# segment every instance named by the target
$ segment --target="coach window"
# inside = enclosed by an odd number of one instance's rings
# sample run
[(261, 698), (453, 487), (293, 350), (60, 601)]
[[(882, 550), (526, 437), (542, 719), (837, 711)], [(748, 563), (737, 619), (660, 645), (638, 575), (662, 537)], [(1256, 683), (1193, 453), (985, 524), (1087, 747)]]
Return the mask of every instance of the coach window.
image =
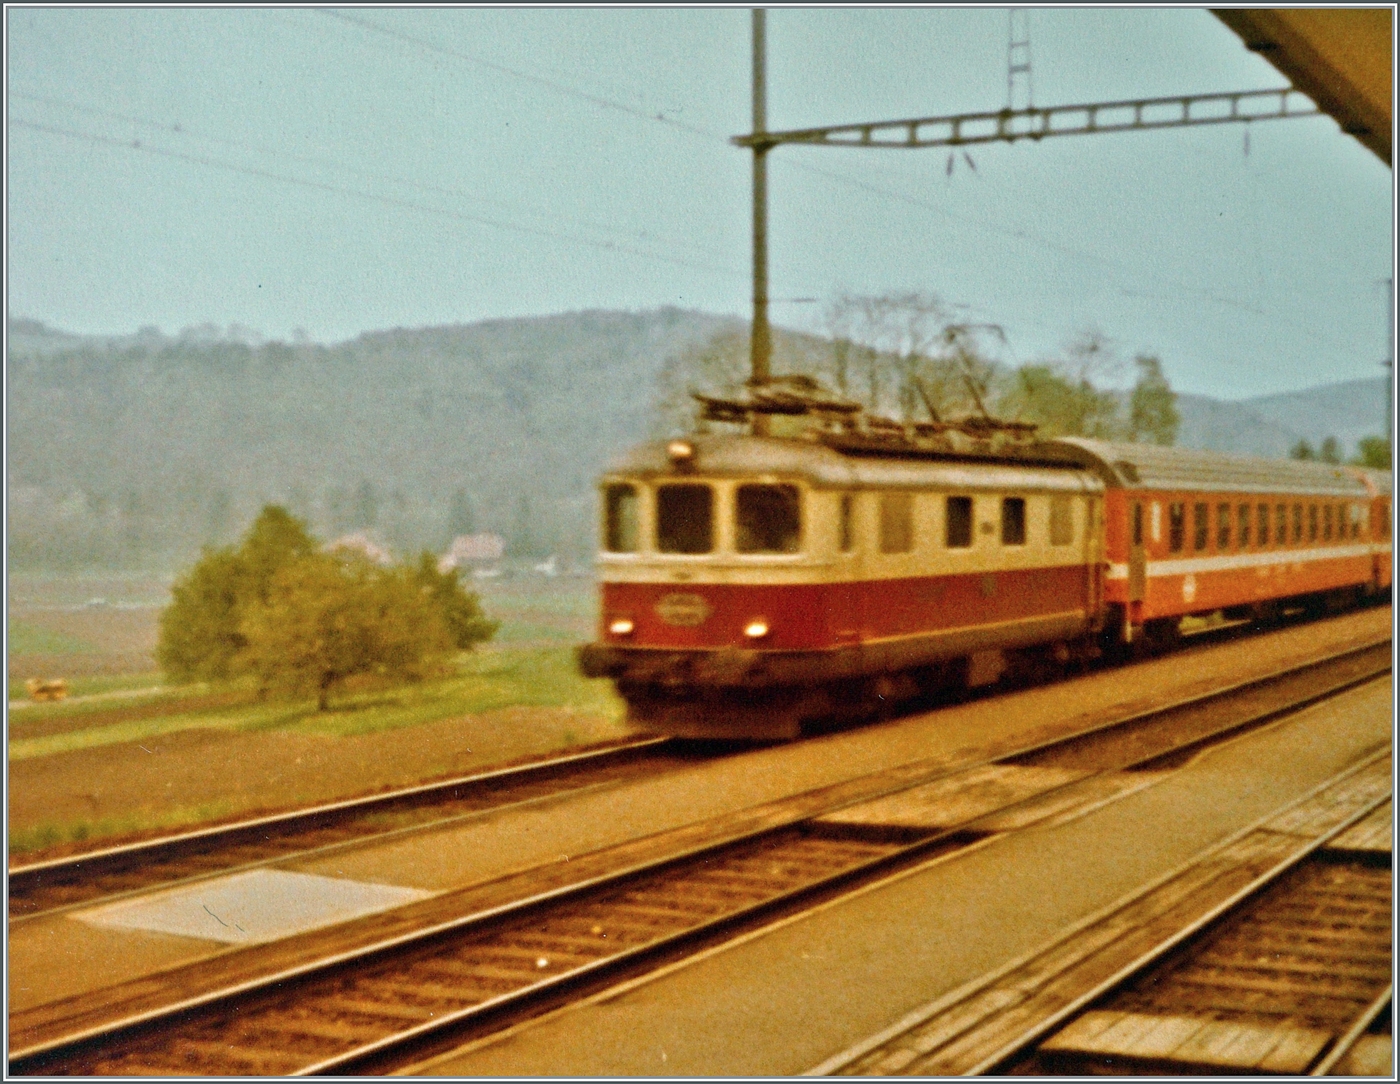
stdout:
[(801, 532), (800, 503), (798, 488), (790, 484), (747, 484), (738, 486), (736, 497), (736, 549), (741, 554), (777, 554), (799, 552)]
[(883, 493), (880, 500), (880, 552), (887, 554), (909, 553), (913, 548), (912, 494), (907, 493)]
[(1222, 503), (1217, 506), (1217, 549), (1224, 550), (1230, 547), (1232, 510), (1231, 505), (1227, 503)]
[(1026, 506), (1025, 499), (1020, 497), (1006, 497), (1002, 499), (1001, 520), (1001, 540), (1003, 545), (1024, 545), (1026, 540)]
[(713, 491), (709, 485), (697, 484), (666, 484), (657, 489), (657, 523), (656, 527), (657, 549), (663, 553), (694, 554), (710, 553), (713, 549)]
[(1209, 534), (1208, 507), (1207, 503), (1196, 503), (1194, 510), (1194, 549), (1198, 551), (1203, 550), (1207, 547)]
[(946, 503), (945, 530), (945, 543), (948, 548), (966, 548), (972, 545), (972, 499), (968, 497), (948, 497)]
[(616, 553), (636, 553), (639, 547), (639, 501), (636, 487), (630, 484), (611, 484), (605, 488), (605, 551)]
[(839, 515), (839, 548), (841, 553), (850, 553), (854, 548), (854, 494), (845, 493), (840, 496)]
[(1333, 506), (1326, 504), (1323, 508), (1323, 539), (1327, 541), (1331, 541), (1333, 534)]
[(1238, 544), (1241, 549), (1247, 548), (1250, 543), (1251, 534), (1250, 513), (1250, 505), (1241, 503), (1238, 507)]
[(1134, 502), (1132, 508), (1132, 525), (1131, 542), (1134, 547), (1139, 547), (1143, 545), (1143, 510), (1141, 502)]
[(1257, 537), (1259, 546), (1267, 546), (1270, 540), (1269, 521), (1269, 507), (1265, 502), (1257, 505)]
[(1315, 542), (1318, 537), (1318, 509), (1316, 504), (1310, 504), (1308, 507), (1308, 542)]
[(1287, 542), (1287, 526), (1286, 505), (1280, 503), (1275, 506), (1275, 543), (1280, 545)]
[(1303, 537), (1303, 512), (1301, 504), (1294, 504), (1292, 510), (1292, 540), (1295, 544), (1301, 542)]
[(1180, 502), (1174, 502), (1169, 505), (1169, 547), (1171, 552), (1180, 552), (1184, 549), (1185, 537), (1185, 504)]

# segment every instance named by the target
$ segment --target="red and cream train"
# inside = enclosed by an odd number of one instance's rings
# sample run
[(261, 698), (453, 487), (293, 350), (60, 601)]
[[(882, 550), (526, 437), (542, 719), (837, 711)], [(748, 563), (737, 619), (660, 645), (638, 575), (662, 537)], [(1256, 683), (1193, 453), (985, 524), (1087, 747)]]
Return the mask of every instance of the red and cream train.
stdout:
[(601, 611), (599, 641), (580, 649), (583, 672), (615, 679), (634, 726), (684, 737), (797, 737), (804, 721), (868, 713), (873, 705), (956, 684), (995, 682), (1009, 665), (1080, 657), (1142, 641), (1168, 641), (1183, 617), (1216, 612), (1267, 619), (1288, 604), (1338, 605), (1388, 593), (1391, 581), (1391, 485), (1389, 472), (1081, 439), (1029, 440), (1026, 427), (989, 422), (902, 425), (866, 418), (850, 407), (781, 394), (744, 404), (706, 401), (709, 417), (788, 429), (789, 435), (704, 435), (638, 447), (610, 469), (602, 481)]

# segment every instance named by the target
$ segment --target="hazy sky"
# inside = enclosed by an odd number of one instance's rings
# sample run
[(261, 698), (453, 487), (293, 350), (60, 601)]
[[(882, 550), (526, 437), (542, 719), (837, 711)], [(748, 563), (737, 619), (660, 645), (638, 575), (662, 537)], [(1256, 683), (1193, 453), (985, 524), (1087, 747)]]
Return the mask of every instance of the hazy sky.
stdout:
[[(238, 323), (283, 339), (299, 328), (326, 342), (373, 330), (595, 308), (638, 310), (666, 305), (749, 314), (750, 155), (726, 141), (750, 127), (750, 17), (747, 9), (7, 8), (8, 312), (86, 334)], [(1393, 267), (1392, 171), (1325, 117), (1252, 123), (1219, 126), (971, 147), (975, 171), (945, 151), (778, 147), (770, 156), (771, 291), (774, 298), (830, 298), (835, 292), (933, 291), (975, 319), (1004, 325), (1011, 364), (1046, 357), (1087, 327), (1106, 333), (1122, 357), (1157, 352), (1177, 390), (1235, 398), (1378, 374), (1388, 349), (1385, 281)], [(1002, 108), (1007, 98), (1007, 10), (785, 8), (768, 13), (770, 129)], [(1035, 9), (1029, 17), (1036, 105), (1285, 86), (1284, 79), (1204, 9)], [(775, 303), (775, 323), (818, 329), (821, 305)]]

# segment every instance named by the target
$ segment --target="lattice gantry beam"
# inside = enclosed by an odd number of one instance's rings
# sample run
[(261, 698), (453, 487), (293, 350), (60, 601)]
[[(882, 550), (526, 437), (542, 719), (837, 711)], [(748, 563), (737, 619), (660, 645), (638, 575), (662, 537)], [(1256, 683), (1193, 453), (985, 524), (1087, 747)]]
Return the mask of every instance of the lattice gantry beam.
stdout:
[(1290, 87), (1276, 90), (1232, 92), (962, 114), (783, 131), (767, 131), (732, 137), (732, 144), (762, 149), (782, 144), (893, 148), (952, 146), (1073, 135), (1172, 128), (1209, 124), (1238, 123), (1319, 115), (1320, 111), (1306, 96)]

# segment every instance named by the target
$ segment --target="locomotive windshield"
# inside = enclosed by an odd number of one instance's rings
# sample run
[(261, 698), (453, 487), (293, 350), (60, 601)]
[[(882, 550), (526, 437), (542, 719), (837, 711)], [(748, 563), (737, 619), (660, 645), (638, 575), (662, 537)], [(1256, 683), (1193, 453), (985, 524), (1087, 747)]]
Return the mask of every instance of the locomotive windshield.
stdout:
[(658, 551), (663, 553), (696, 554), (710, 553), (713, 548), (713, 489), (707, 484), (669, 484), (660, 486), (657, 491), (657, 504), (656, 543)]
[(799, 494), (796, 486), (783, 484), (747, 484), (738, 486), (736, 504), (736, 547), (739, 553), (751, 554), (799, 552), (801, 527)]

